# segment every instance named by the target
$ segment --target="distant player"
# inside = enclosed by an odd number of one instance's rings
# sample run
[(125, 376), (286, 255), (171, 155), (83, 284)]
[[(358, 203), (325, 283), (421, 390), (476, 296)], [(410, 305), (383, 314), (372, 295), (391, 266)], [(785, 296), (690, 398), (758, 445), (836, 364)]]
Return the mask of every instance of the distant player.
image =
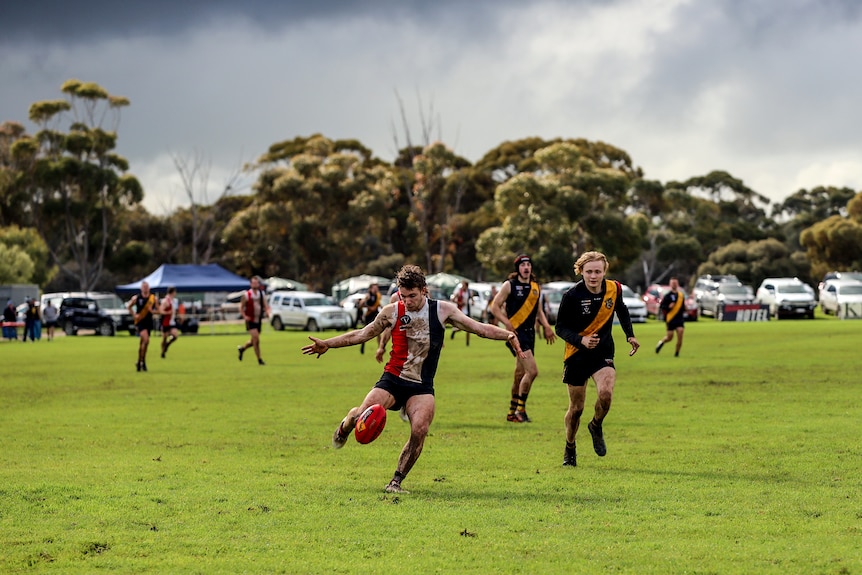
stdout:
[[(363, 324), (367, 325), (373, 322), (380, 310), (382, 302), (382, 295), (376, 282), (369, 285), (367, 295), (362, 301), (361, 305), (357, 315), (363, 315)], [(364, 354), (365, 347), (364, 341), (360, 347), (360, 352)], [(380, 337), (378, 334), (377, 341), (380, 346)], [(362, 313), (364, 309), (364, 315)]]
[(655, 349), (656, 355), (660, 352), (664, 344), (672, 341), (676, 332), (677, 340), (674, 356), (678, 357), (683, 343), (684, 327), (684, 294), (679, 288), (678, 278), (672, 277), (669, 281), (670, 291), (661, 299), (660, 308), (664, 314), (666, 325), (666, 335), (657, 344)]
[(158, 305), (158, 301), (154, 293), (151, 293), (149, 283), (145, 281), (141, 283), (141, 288), (139, 293), (132, 296), (127, 304), (127, 308), (133, 316), (136, 329), (139, 339), (138, 359), (136, 363), (136, 368), (138, 372), (143, 371), (147, 372), (146, 357), (151, 333), (154, 328), (154, 314)]
[(178, 308), (175, 297), (176, 293), (176, 288), (172, 286), (168, 288), (165, 298), (163, 298), (159, 306), (159, 312), (161, 316), (162, 339), (161, 346), (161, 358), (165, 359), (169, 346), (178, 339), (178, 331), (176, 319)]
[(240, 302), (240, 310), (245, 321), (245, 325), (250, 338), (246, 343), (237, 347), (238, 359), (242, 362), (245, 351), (249, 348), (253, 348), (259, 365), (263, 366), (265, 363), (261, 356), (260, 345), (260, 335), (263, 319), (270, 314), (265, 292), (261, 284), (261, 278), (255, 274), (250, 280), (250, 288), (243, 293)]

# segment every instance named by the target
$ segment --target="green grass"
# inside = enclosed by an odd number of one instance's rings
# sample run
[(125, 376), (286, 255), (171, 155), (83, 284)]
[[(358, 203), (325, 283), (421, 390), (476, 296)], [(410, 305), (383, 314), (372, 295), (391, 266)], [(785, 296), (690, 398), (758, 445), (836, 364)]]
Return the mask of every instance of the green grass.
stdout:
[[(860, 387), (862, 322), (821, 319), (753, 324), (718, 323), (707, 319), (688, 325), (681, 358), (652, 352), (664, 324), (635, 326), (643, 349), (630, 359), (619, 346), (617, 390), (605, 430), (609, 454), (603, 459), (594, 455), (585, 428), (579, 436), (579, 467), (561, 468), (566, 388), (560, 383), (562, 344), (538, 347), (540, 373), (527, 406), (535, 423), (518, 425), (505, 422), (514, 361), (502, 344), (473, 337), (468, 348), (461, 333), (446, 344), (437, 379), (437, 414), (420, 460), (403, 485), (413, 493), (400, 496), (383, 494), (408, 430), (392, 411), (386, 430), (372, 445), (330, 449), (331, 432), (349, 407), (358, 404), (382, 371), (371, 355), (354, 348), (333, 350), (318, 360), (298, 353), (306, 334), (265, 330), (262, 341), (266, 367), (236, 360), (235, 348), (244, 335), (182, 337), (164, 361), (151, 349), (148, 373), (135, 373), (135, 338), (65, 337), (49, 343), (0, 343), (0, 573), (778, 573), (862, 574), (862, 396)], [(586, 419), (596, 394), (590, 383)]]

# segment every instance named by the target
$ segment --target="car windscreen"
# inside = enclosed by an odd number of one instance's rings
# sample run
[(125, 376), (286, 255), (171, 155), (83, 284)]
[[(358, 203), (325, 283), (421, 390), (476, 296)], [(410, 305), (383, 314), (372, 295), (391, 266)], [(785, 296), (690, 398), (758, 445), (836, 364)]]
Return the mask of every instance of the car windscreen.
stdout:
[(839, 287), (839, 293), (842, 295), (862, 295), (862, 285), (846, 285), (848, 286)]
[(562, 292), (554, 290), (548, 290), (543, 292), (544, 295), (547, 300), (552, 303), (557, 303), (561, 302), (563, 294)]
[(622, 288), (622, 294), (624, 298), (636, 298), (636, 296), (632, 289), (627, 286), (623, 285)]
[(748, 295), (748, 290), (744, 286), (740, 285), (723, 285), (718, 288), (721, 293), (733, 295)]
[(117, 295), (111, 294), (109, 295), (95, 295), (91, 297), (97, 302), (99, 307), (103, 309), (115, 309), (124, 308), (125, 306), (121, 299)]
[(324, 297), (319, 297), (317, 298), (305, 298), (302, 300), (305, 307), (314, 306), (328, 306), (333, 304)]
[(779, 284), (776, 289), (782, 293), (807, 293), (803, 285), (801, 284)]

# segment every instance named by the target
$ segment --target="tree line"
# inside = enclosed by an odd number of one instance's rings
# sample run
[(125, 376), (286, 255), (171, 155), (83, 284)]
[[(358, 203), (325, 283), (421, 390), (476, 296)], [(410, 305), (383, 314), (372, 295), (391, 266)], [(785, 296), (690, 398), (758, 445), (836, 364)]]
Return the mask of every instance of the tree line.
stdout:
[(438, 140), (404, 145), (392, 163), (379, 159), (358, 140), (334, 140), (318, 133), (277, 142), (243, 169), (255, 176), (250, 194), (231, 194), (229, 185), (217, 200), (207, 204), (193, 189), (201, 162), (174, 158), (190, 204), (164, 215), (150, 214), (141, 204), (145, 193), (125, 158), (116, 153), (120, 112), (131, 103), (127, 98), (112, 95), (99, 85), (70, 79), (61, 86), (62, 99), (34, 102), (28, 116), (37, 129), (31, 135), (20, 122), (0, 123), (0, 283), (34, 282), (46, 289), (111, 290), (115, 285), (139, 279), (163, 263), (218, 263), (238, 274), (291, 277), (326, 292), (334, 281), (364, 272), (389, 277), (404, 263), (418, 263), (430, 273), (447, 271), (490, 282), (504, 278), (516, 253), (529, 252), (542, 280), (573, 279), (572, 264), (581, 252), (597, 248), (610, 256), (613, 275), (638, 288), (676, 275), (684, 283), (703, 273), (733, 273), (752, 285), (769, 276), (796, 276), (813, 283), (831, 269), (862, 269), (862, 195), (849, 188), (825, 186), (799, 190), (775, 205), (726, 171), (718, 170), (682, 181), (663, 182), (647, 179), (625, 151), (607, 143), (576, 138), (527, 138), (502, 143), (473, 164)]

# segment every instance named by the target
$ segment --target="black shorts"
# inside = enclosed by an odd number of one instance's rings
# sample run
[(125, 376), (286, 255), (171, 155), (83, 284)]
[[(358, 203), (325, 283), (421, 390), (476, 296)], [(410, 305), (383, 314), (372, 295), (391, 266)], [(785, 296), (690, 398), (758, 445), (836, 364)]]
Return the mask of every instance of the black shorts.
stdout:
[(673, 320), (666, 322), (666, 328), (669, 332), (679, 328), (684, 328), (684, 316), (681, 311), (677, 316), (673, 318)]
[[(534, 327), (529, 329), (516, 329), (514, 333), (516, 334), (522, 351), (533, 351), (535, 347), (535, 331)], [(517, 357), (514, 349), (511, 344), (507, 341), (506, 344), (513, 356)]]
[(152, 316), (147, 316), (139, 321), (135, 326), (138, 334), (140, 335), (143, 331), (152, 332), (154, 328), (154, 324)]
[(383, 389), (391, 394), (395, 400), (395, 404), (388, 409), (396, 411), (401, 409), (412, 396), (428, 394), (434, 395), (434, 390), (433, 386), (407, 381), (385, 371), (375, 386), (375, 388)]
[[(600, 356), (584, 354), (584, 357), (571, 359), (564, 364), (563, 382), (574, 387), (580, 387), (586, 385), (588, 379), (601, 369), (608, 367), (615, 369), (613, 358), (607, 359)], [(577, 352), (582, 353), (583, 351)]]
[(248, 331), (254, 329), (259, 330), (260, 332), (262, 323), (260, 322), (254, 322), (246, 321), (245, 323), (246, 331)]
[(57, 321), (50, 321), (45, 323), (45, 327), (48, 328), (56, 328), (58, 324)]

